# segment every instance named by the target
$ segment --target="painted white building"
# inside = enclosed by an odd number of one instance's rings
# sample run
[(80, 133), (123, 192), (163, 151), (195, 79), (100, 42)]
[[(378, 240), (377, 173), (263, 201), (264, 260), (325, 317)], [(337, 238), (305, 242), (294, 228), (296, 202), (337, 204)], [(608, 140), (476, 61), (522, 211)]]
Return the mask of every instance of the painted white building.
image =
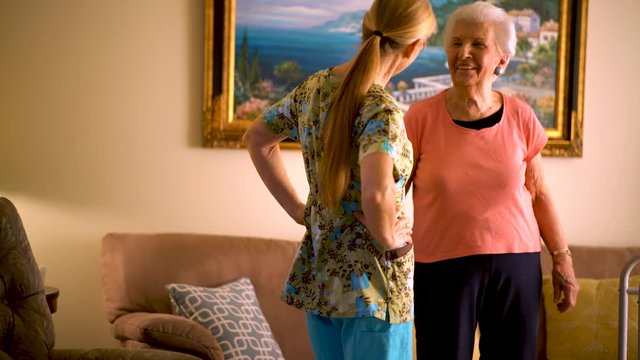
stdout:
[(507, 13), (513, 20), (516, 28), (516, 32), (532, 33), (540, 31), (540, 17), (534, 10), (530, 9), (522, 9), (518, 10), (512, 10)]
[(540, 24), (540, 17), (533, 9), (519, 9), (507, 12), (515, 24), (517, 39), (527, 39), (531, 46), (531, 50), (527, 52), (526, 57), (530, 57), (537, 46), (544, 44), (553, 39), (557, 39), (558, 35), (559, 26), (556, 21), (550, 20)]
[(558, 37), (559, 25), (556, 21), (550, 20), (543, 23), (540, 30), (539, 39), (539, 44), (547, 43), (553, 39), (557, 40)]

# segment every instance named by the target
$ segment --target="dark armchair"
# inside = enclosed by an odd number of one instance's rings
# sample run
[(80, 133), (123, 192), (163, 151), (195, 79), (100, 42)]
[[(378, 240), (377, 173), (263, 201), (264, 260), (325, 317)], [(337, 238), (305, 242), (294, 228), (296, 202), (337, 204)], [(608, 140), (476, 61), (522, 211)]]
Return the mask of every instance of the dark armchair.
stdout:
[(0, 198), (0, 360), (13, 359), (123, 359), (139, 360), (144, 359), (164, 359), (193, 360), (198, 358), (186, 354), (157, 350), (98, 349), (86, 350), (75, 349), (63, 350), (54, 348), (55, 337), (52, 319), (45, 297), (44, 285), (19, 215), (13, 204), (7, 198)]

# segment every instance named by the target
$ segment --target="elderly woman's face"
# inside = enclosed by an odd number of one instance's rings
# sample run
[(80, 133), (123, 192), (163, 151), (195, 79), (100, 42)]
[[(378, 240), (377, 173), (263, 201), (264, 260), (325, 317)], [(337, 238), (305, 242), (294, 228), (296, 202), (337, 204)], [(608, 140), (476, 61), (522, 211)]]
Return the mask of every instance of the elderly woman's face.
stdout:
[(485, 24), (460, 20), (455, 24), (450, 41), (446, 46), (449, 69), (453, 83), (458, 86), (481, 86), (489, 84), (495, 79), (494, 70), (501, 62), (501, 55), (496, 43), (493, 29)]

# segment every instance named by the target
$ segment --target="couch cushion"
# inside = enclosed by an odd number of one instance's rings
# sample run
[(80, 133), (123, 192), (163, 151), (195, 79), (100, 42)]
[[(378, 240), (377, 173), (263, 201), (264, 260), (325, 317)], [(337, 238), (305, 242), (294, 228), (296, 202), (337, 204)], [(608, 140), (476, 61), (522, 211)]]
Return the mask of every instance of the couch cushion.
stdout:
[(220, 345), (225, 358), (257, 358), (265, 360), (272, 359), (283, 359), (282, 353), (260, 308), (253, 286), (248, 278), (242, 278), (227, 284), (213, 288), (200, 287), (184, 284), (168, 284), (167, 287), (174, 313), (190, 319), (210, 330)]
[[(625, 264), (640, 253), (640, 247), (621, 247), (599, 246), (571, 246), (570, 248), (573, 254), (573, 262), (575, 273), (581, 278), (598, 279), (615, 278), (619, 276)], [(542, 251), (541, 260), (541, 264), (543, 275), (550, 275), (552, 270), (552, 259), (546, 248)], [(637, 275), (640, 274), (640, 267), (636, 267), (631, 274)]]
[[(578, 279), (580, 290), (575, 308), (563, 313), (557, 311), (553, 302), (553, 286), (550, 278), (546, 276), (543, 280), (543, 295), (546, 312), (547, 341), (547, 356), (549, 360), (563, 359), (615, 359), (617, 354), (618, 327), (619, 279)], [(628, 334), (629, 354), (636, 354), (637, 348), (638, 311), (635, 301), (629, 301), (629, 330)], [(632, 277), (629, 284), (636, 287), (640, 281), (640, 277)]]

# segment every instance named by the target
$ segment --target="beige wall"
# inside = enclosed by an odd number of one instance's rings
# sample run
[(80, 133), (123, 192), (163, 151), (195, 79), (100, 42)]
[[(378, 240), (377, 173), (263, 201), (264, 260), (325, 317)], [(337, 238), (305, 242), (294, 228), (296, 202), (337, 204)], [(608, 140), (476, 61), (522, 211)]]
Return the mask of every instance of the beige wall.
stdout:
[[(303, 229), (292, 223), (272, 199), (259, 180), (245, 151), (200, 148), (203, 4), (202, 0), (19, 0), (0, 3), (0, 195), (10, 197), (21, 212), (38, 263), (48, 266), (47, 283), (62, 288), (58, 312), (54, 315), (58, 347), (114, 346), (103, 310), (100, 280), (100, 238), (108, 231), (164, 232), (175, 231), (250, 235), (298, 239)], [(569, 241), (576, 244), (603, 244), (628, 245), (640, 243), (640, 121), (637, 110), (638, 98), (640, 43), (637, 39), (640, 4), (637, 0), (590, 0), (586, 76), (584, 157), (579, 159), (544, 159), (544, 165)], [(285, 153), (287, 167), (300, 194), (307, 194), (301, 158), (296, 151)]]

